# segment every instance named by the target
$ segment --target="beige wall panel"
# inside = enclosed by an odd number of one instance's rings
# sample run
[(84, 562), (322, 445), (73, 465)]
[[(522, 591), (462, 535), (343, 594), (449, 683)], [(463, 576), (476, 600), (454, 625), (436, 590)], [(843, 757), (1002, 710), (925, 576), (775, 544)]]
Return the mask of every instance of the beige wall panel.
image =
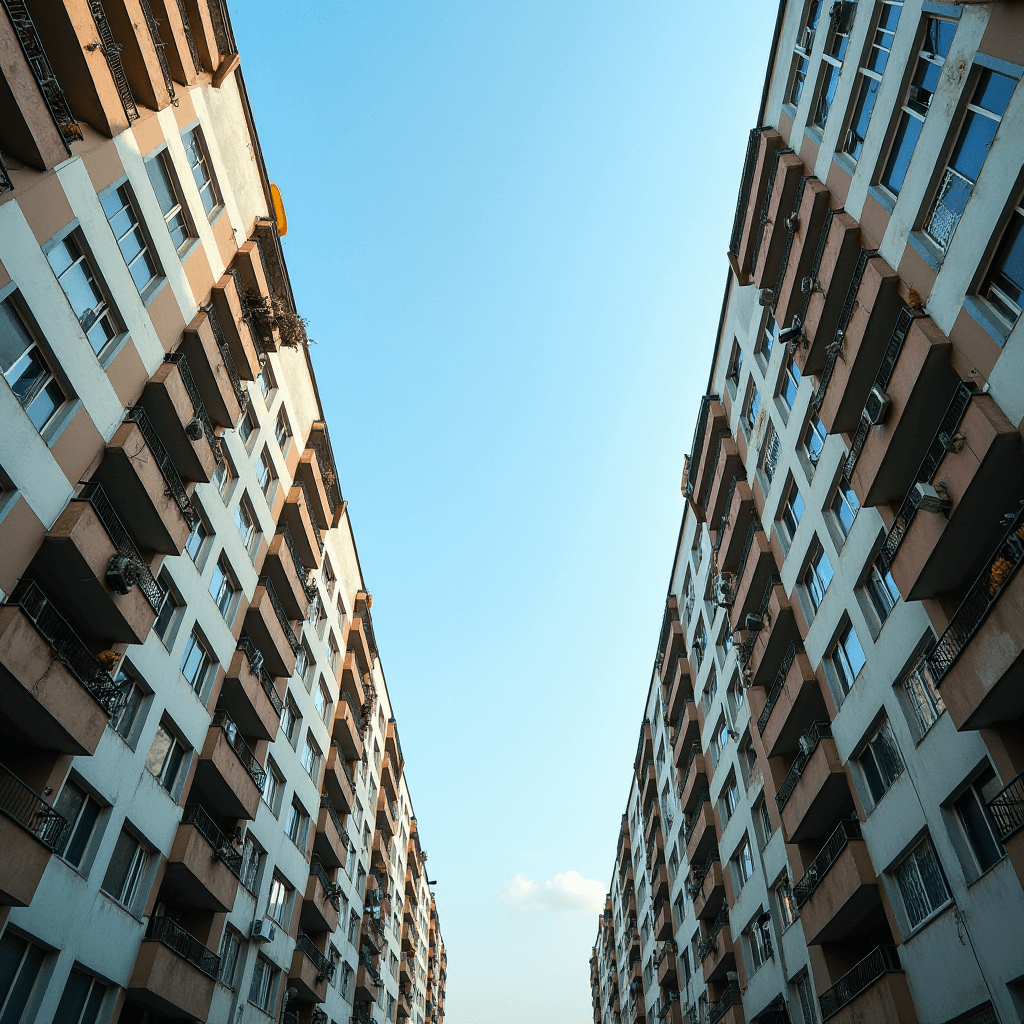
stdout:
[(40, 178), (38, 184), (20, 195), (18, 202), (37, 242), (40, 246), (73, 220), (75, 216), (65, 194), (60, 180), (55, 173)]
[(117, 152), (116, 146), (111, 140), (84, 156), (84, 162), (96, 192), (100, 192), (125, 174), (125, 170)]
[(19, 495), (0, 521), (0, 588), (5, 594), (9, 594), (41, 543), (45, 534), (45, 529), (24, 498)]
[(91, 463), (96, 459), (103, 447), (103, 438), (96, 429), (86, 409), (79, 407), (72, 420), (60, 434), (51, 447), (51, 451), (72, 487), (81, 480)]
[(186, 324), (171, 287), (164, 285), (148, 305), (148, 310), (165, 352), (173, 350), (180, 339)]
[(107, 375), (122, 405), (127, 408), (137, 399), (149, 375), (131, 339), (127, 343), (111, 362), (107, 369)]

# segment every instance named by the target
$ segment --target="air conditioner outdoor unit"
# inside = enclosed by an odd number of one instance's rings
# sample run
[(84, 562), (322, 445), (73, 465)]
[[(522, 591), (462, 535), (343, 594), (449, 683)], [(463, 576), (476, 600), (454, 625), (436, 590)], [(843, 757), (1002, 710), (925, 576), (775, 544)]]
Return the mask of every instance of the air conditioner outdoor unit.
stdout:
[(267, 919), (259, 919), (253, 922), (250, 936), (250, 940), (255, 942), (264, 943), (273, 941), (276, 935), (276, 927)]
[(918, 482), (913, 488), (914, 503), (919, 511), (930, 513), (940, 513), (950, 508), (952, 500), (939, 494), (935, 487), (928, 483)]
[(880, 425), (885, 418), (890, 405), (890, 400), (884, 389), (876, 385), (871, 388), (866, 400), (863, 412), (863, 417), (870, 426)]

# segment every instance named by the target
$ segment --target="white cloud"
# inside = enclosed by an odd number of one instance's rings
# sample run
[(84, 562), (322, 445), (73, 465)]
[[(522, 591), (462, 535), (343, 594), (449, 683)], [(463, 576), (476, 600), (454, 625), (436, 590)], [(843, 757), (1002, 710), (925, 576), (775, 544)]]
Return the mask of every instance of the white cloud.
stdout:
[(571, 870), (562, 874), (557, 874), (545, 882), (538, 884), (518, 873), (506, 884), (500, 897), (512, 910), (520, 912), (542, 912), (566, 914), (598, 912), (603, 909), (605, 901), (605, 888), (599, 881), (584, 878), (578, 872)]

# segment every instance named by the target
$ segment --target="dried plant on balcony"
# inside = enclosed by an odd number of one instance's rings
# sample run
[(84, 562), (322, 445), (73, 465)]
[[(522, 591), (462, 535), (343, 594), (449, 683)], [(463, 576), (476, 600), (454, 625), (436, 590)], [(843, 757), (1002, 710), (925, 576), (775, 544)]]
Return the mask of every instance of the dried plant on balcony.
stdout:
[(289, 347), (307, 346), (314, 341), (307, 334), (308, 320), (289, 308), (287, 304), (277, 298), (269, 298), (246, 292), (244, 303), (246, 312), (267, 335), (277, 330), (282, 345)]

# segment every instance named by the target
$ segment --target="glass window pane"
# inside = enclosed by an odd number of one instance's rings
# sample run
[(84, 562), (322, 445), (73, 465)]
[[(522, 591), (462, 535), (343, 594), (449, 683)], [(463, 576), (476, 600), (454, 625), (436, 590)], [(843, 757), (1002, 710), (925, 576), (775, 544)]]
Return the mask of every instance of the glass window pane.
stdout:
[(33, 344), (32, 339), (9, 299), (0, 303), (0, 373), (6, 373)]
[(982, 74), (972, 100), (974, 104), (997, 115), (1001, 116), (1005, 111), (1016, 84), (1016, 80), (986, 68)]
[(155, 158), (147, 162), (146, 166), (148, 174), (162, 212), (166, 216), (179, 204), (173, 188), (169, 173), (164, 162), (164, 155), (160, 154)]
[[(998, 122), (982, 114), (972, 111), (968, 111), (959, 137), (953, 152), (949, 165), (972, 182), (976, 182), (982, 166), (998, 128)], [(945, 199), (946, 204), (950, 205), (950, 199)]]
[(922, 126), (922, 122), (905, 111), (901, 118), (891, 153), (881, 182), (893, 193), (898, 195), (902, 187)]
[(70, 973), (53, 1020), (53, 1024), (79, 1024), (91, 986), (92, 978), (80, 971), (73, 969)]

